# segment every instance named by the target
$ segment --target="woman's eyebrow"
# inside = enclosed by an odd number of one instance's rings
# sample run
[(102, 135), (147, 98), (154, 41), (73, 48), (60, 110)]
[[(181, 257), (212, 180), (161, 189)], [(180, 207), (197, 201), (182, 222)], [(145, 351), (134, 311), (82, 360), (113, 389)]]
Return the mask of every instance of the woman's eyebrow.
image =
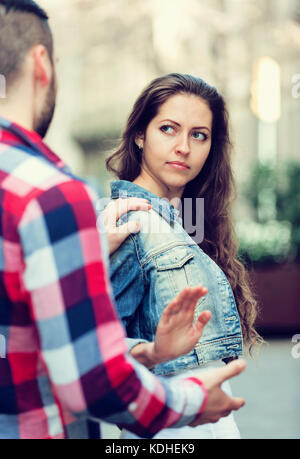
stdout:
[[(160, 121), (161, 122), (169, 122), (173, 123), (178, 126), (181, 127), (180, 123), (177, 122), (173, 120), (169, 119), (165, 119)], [(208, 127), (204, 126), (196, 126), (191, 129), (205, 129), (210, 132), (210, 129)]]
[(163, 119), (165, 120), (161, 120), (161, 122), (171, 122), (178, 126), (181, 126), (179, 123), (173, 120), (169, 119)]

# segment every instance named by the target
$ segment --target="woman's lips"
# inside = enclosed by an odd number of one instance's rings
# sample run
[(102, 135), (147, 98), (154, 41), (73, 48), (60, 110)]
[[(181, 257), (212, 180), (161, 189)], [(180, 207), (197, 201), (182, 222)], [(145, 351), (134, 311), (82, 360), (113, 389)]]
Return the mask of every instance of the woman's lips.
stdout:
[(168, 162), (167, 164), (176, 169), (181, 170), (185, 170), (189, 169), (189, 165), (188, 167), (186, 164), (179, 162)]

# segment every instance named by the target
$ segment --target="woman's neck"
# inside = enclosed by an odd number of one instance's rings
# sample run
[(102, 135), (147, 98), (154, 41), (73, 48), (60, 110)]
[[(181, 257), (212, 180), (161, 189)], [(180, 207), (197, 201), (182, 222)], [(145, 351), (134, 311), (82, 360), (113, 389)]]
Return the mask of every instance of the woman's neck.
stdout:
[(184, 188), (176, 189), (170, 189), (164, 184), (147, 175), (147, 177), (142, 173), (132, 182), (137, 185), (158, 196), (158, 197), (167, 199), (173, 203), (177, 200), (179, 205), (180, 200), (184, 190)]

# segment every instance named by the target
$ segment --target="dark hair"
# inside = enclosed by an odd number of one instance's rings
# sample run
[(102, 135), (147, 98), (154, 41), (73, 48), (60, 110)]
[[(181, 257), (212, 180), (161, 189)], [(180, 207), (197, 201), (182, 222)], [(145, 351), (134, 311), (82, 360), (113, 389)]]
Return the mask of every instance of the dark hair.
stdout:
[(0, 5), (3, 5), (5, 8), (7, 13), (11, 11), (19, 11), (32, 13), (39, 17), (39, 18), (44, 20), (48, 20), (48, 16), (46, 12), (41, 8), (37, 5), (37, 3), (32, 0), (0, 0)]
[[(138, 136), (145, 133), (149, 123), (157, 114), (161, 105), (167, 101), (169, 97), (179, 93), (193, 94), (206, 101), (213, 114), (211, 150), (204, 166), (198, 176), (186, 185), (182, 198), (182, 206), (184, 206), (184, 198), (190, 198), (194, 200), (198, 197), (205, 198), (205, 233), (203, 242), (199, 245), (220, 267), (226, 275), (231, 285), (235, 296), (243, 330), (244, 339), (251, 346), (260, 339), (254, 327), (257, 311), (257, 303), (250, 289), (248, 275), (243, 265), (237, 258), (238, 244), (234, 229), (231, 207), (236, 193), (231, 164), (231, 144), (229, 132), (228, 114), (224, 100), (217, 90), (199, 78), (185, 74), (172, 73), (156, 79), (151, 82), (137, 99), (128, 120), (118, 149), (106, 161), (108, 170), (116, 174), (119, 179), (133, 181), (141, 172), (142, 157), (135, 141)], [(195, 214), (196, 205), (192, 205)]]
[(27, 52), (34, 46), (38, 44), (44, 45), (52, 63), (53, 45), (52, 35), (48, 23), (48, 16), (44, 10), (37, 5), (37, 3), (31, 0), (0, 0), (0, 72), (5, 78), (8, 85), (12, 83), (19, 75), (20, 69)]

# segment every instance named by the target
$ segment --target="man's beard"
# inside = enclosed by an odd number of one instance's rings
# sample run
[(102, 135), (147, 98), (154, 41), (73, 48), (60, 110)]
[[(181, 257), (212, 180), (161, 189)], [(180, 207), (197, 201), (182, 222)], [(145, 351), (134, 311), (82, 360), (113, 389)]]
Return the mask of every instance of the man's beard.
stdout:
[(50, 87), (46, 98), (44, 107), (39, 117), (36, 122), (35, 131), (39, 134), (41, 138), (45, 137), (52, 120), (54, 114), (56, 101), (55, 79), (54, 75), (53, 75)]

